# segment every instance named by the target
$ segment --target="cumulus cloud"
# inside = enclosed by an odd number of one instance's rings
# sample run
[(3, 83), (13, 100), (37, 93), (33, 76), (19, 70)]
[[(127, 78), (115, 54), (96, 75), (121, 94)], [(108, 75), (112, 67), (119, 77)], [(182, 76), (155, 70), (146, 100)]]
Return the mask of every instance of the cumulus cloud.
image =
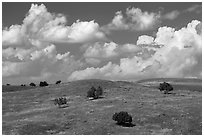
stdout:
[[(117, 12), (111, 23), (110, 23), (102, 28), (94, 20), (90, 21), (82, 21), (78, 20), (68, 27), (66, 18), (63, 14), (49, 13), (44, 4), (38, 5), (32, 4), (21, 25), (16, 24), (9, 27), (4, 28), (2, 32), (2, 74), (3, 78), (18, 79), (23, 79), (26, 81), (32, 80), (36, 81), (45, 80), (55, 80), (58, 78), (72, 80), (92, 78), (98, 78), (116, 80), (133, 80), (142, 78), (157, 77), (201, 77), (202, 73), (202, 45), (201, 40), (202, 30), (202, 24), (200, 21), (194, 20), (184, 27), (179, 30), (171, 27), (165, 26), (159, 28), (156, 37), (145, 35), (140, 36), (135, 43), (118, 44), (114, 42), (107, 42), (105, 34), (100, 30), (104, 29), (108, 30), (125, 30), (140, 31), (152, 29), (159, 24), (162, 18), (160, 13), (147, 12), (137, 8), (126, 8), (125, 16), (121, 11)], [(76, 43), (85, 44), (84, 48), (85, 52), (82, 54), (82, 58), (78, 60), (68, 51), (62, 55), (57, 52), (56, 46), (58, 42), (69, 43)], [(163, 18), (171, 20), (176, 18), (179, 14), (179, 12), (173, 11), (167, 14)], [(194, 11), (193, 7), (187, 12)]]
[(137, 45), (142, 44), (149, 44), (149, 45), (153, 43), (154, 42), (154, 38), (150, 36), (144, 35), (141, 36), (140, 35), (137, 41)]
[(117, 56), (116, 50), (118, 47), (118, 45), (117, 44), (113, 42), (107, 43), (105, 43), (103, 44), (98, 42), (96, 43), (92, 46), (89, 46), (87, 50), (85, 51), (84, 56), (87, 57), (92, 58), (90, 57), (99, 58), (108, 58), (112, 57)]
[(138, 37), (138, 39), (137, 44), (129, 44), (131, 43), (123, 44), (117, 44), (114, 42), (105, 43), (103, 42), (98, 42), (86, 45), (87, 49), (85, 50), (84, 55), (85, 61), (93, 66), (96, 66), (101, 63), (112, 61), (114, 60), (115, 61), (119, 60), (121, 58), (128, 58), (133, 57), (135, 56), (143, 58), (141, 59), (146, 59), (152, 56), (152, 54), (154, 54), (158, 48), (162, 47), (162, 45), (155, 44), (154, 39), (153, 37), (145, 35)]
[(21, 46), (25, 45), (27, 46), (32, 44), (32, 42), (38, 40), (38, 41), (57, 42), (79, 43), (82, 43), (97, 40), (105, 40), (106, 38), (104, 33), (99, 30), (99, 24), (93, 21), (82, 21), (78, 20), (71, 25), (72, 26), (67, 26), (66, 23), (67, 22), (66, 17), (62, 14), (56, 14), (48, 12), (47, 8), (43, 4), (39, 5), (35, 4), (32, 4), (31, 7), (23, 21), (23, 25), (12, 25), (11, 27), (3, 29), (2, 42), (3, 46), (12, 45), (17, 45)]
[(19, 25), (13, 25), (8, 28), (5, 28), (2, 33), (2, 41), (3, 45), (14, 45), (12, 44), (17, 45), (15, 44), (19, 45), (22, 44), (22, 37), (23, 37), (21, 33), (21, 26)]
[(155, 40), (154, 38), (154, 43), (159, 44), (163, 44), (163, 46), (159, 47), (157, 51), (154, 53), (150, 57), (146, 59), (136, 56), (129, 58), (121, 58), (119, 64), (115, 64), (111, 62), (108, 63), (101, 68), (97, 68), (91, 67), (84, 70), (79, 70), (72, 73), (68, 80), (73, 80), (94, 78), (98, 78), (116, 80), (134, 80), (143, 78), (158, 77), (202, 77), (202, 46), (201, 35), (198, 30), (197, 26), (201, 24), (201, 21), (194, 20), (188, 24), (187, 27), (184, 27), (179, 30), (175, 30), (174, 28), (166, 27), (166, 26), (159, 28)]
[[(78, 60), (75, 60), (73, 55), (72, 57), (69, 52), (62, 54), (57, 53), (55, 45), (52, 44), (40, 50), (35, 49), (31, 49), (27, 50), (21, 49), (20, 48), (16, 49), (9, 48), (2, 51), (3, 55), (3, 57), (2, 74), (3, 78), (7, 78), (12, 77), (12, 78), (19, 77), (25, 77), (29, 80), (39, 80), (53, 78), (57, 75), (58, 76), (67, 76), (71, 74), (74, 71), (78, 69), (83, 66), (83, 63)], [(13, 60), (14, 56), (15, 57), (19, 59), (19, 61)]]
[(121, 11), (116, 12), (114, 17), (111, 22), (107, 25), (102, 28), (106, 31), (111, 30), (125, 30), (138, 31), (142, 31), (152, 29), (157, 26), (160, 22), (160, 14), (158, 13), (144, 11), (144, 13), (141, 9), (133, 7), (134, 8), (128, 8), (127, 7), (125, 16), (124, 17)]
[(71, 25), (70, 26), (66, 25), (67, 21), (65, 15), (61, 14), (52, 13), (48, 12), (47, 8), (43, 5), (32, 4), (21, 25), (16, 24), (9, 27), (3, 29), (2, 36), (2, 46), (3, 44), (2, 55), (3, 63), (2, 67), (3, 78), (23, 78), (28, 80), (39, 80), (53, 78), (57, 78), (57, 77), (66, 79), (72, 72), (80, 68), (84, 65), (80, 60), (76, 60), (74, 56), (67, 52), (63, 54), (57, 54), (56, 46), (52, 43), (64, 42), (62, 43), (90, 43), (90, 42), (106, 40), (106, 37), (104, 33), (100, 31), (100, 25), (94, 21), (82, 21), (78, 20)]

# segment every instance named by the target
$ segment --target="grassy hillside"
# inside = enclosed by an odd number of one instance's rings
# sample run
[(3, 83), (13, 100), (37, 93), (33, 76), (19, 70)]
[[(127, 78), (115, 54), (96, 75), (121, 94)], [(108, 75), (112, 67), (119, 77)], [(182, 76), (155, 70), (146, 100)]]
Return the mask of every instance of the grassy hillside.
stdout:
[[(36, 134), (34, 135), (42, 134), (65, 134), (70, 135), (79, 134), (96, 135), (98, 134), (107, 135), (111, 134), (116, 135), (128, 135), (135, 134), (133, 135), (146, 134), (202, 134), (202, 93), (197, 91), (193, 92), (189, 90), (174, 90), (171, 94), (163, 95), (158, 89), (146, 87), (141, 84), (121, 81), (91, 80), (82, 80), (56, 85), (50, 85), (47, 87), (37, 87), (33, 89), (28, 89), (12, 92), (2, 92), (2, 134)], [(117, 125), (112, 119), (113, 114), (120, 111), (126, 111), (133, 116), (133, 127), (125, 127)], [(95, 86), (96, 87), (100, 85), (104, 90), (103, 98), (92, 100), (87, 99), (86, 94), (90, 87)], [(66, 97), (68, 100), (68, 107), (62, 108), (55, 107), (53, 100), (59, 97)]]

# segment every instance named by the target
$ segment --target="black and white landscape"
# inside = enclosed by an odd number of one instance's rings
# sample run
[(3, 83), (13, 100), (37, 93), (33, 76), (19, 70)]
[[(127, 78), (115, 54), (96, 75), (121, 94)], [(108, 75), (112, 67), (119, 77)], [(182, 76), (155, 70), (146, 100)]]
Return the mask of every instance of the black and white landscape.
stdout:
[(176, 2), (172, 3), (142, 2), (123, 3), (119, 2), (62, 2), (26, 3), (2, 2), (2, 9), (2, 130), (2, 134), (15, 135), (108, 135), (202, 135), (202, 2)]

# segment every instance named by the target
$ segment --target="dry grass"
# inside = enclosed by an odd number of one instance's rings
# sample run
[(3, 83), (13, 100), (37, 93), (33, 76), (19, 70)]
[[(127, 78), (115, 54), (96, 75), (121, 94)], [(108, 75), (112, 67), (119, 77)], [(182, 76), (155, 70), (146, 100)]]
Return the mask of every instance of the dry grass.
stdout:
[[(76, 134), (106, 135), (111, 134), (128, 135), (135, 134), (133, 135), (146, 134), (202, 134), (202, 93), (200, 92), (187, 90), (177, 89), (173, 91), (174, 94), (163, 95), (158, 89), (143, 86), (138, 84), (125, 82), (115, 82), (99, 80), (83, 80), (59, 85), (52, 85), (47, 87), (31, 89), (13, 92), (3, 92), (2, 95), (3, 102), (2, 111), (2, 124), (3, 134), (30, 134), (34, 135), (43, 134), (67, 134), (71, 135)], [(113, 114), (120, 111), (126, 111), (133, 116), (133, 124), (136, 126), (130, 127), (123, 127), (118, 125), (112, 119)], [(88, 89), (92, 86), (97, 86), (99, 85), (104, 88), (104, 97), (96, 100), (89, 100), (86, 96)], [(59, 108), (54, 105), (53, 98), (63, 97), (61, 96), (68, 98), (68, 107), (64, 108)]]

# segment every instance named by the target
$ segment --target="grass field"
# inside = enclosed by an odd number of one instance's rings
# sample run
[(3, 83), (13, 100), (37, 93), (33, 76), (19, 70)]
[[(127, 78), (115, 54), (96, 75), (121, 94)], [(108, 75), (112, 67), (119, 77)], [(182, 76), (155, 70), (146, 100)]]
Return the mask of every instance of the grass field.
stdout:
[[(174, 81), (174, 83), (180, 83), (179, 87), (175, 87), (176, 84), (173, 85), (175, 90), (171, 92), (173, 94), (162, 94), (156, 87), (158, 83), (153, 80), (148, 81), (132, 82), (97, 80), (83, 80), (60, 84), (61, 85), (50, 85), (47, 87), (37, 87), (29, 89), (23, 89), (13, 88), (12, 92), (3, 86), (2, 101), (2, 133), (12, 135), (26, 135), (55, 134), (78, 135), (145, 135), (164, 135), (168, 134), (173, 135), (177, 135), (181, 134), (188, 135), (202, 135), (202, 84), (200, 85), (200, 80), (196, 81), (197, 82), (188, 80), (184, 80)], [(134, 126), (130, 127), (119, 126), (112, 119), (113, 114), (120, 111), (127, 111), (132, 117)], [(92, 100), (87, 99), (86, 94), (90, 87), (95, 86), (96, 87), (100, 85), (104, 90), (103, 98)], [(62, 108), (55, 107), (53, 100), (59, 97), (66, 97), (68, 100), (68, 107)]]

